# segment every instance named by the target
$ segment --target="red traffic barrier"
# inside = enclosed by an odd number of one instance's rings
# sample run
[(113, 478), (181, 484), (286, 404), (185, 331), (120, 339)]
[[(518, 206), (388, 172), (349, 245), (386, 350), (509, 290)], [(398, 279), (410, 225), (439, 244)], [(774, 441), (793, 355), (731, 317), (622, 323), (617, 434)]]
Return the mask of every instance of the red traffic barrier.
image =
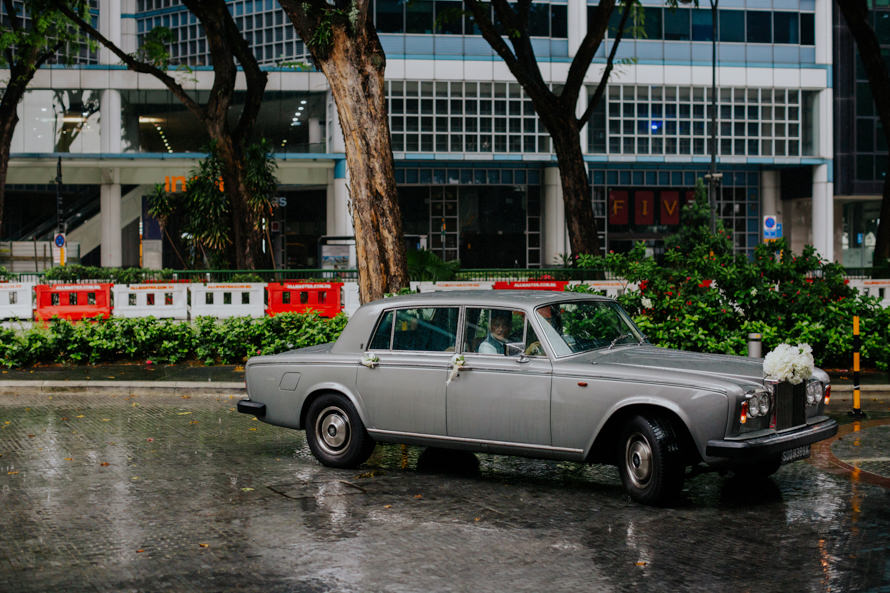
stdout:
[(63, 284), (35, 285), (36, 306), (34, 312), (34, 318), (38, 321), (45, 321), (57, 317), (73, 321), (100, 316), (105, 320), (111, 316), (111, 283), (100, 283), (96, 284)]
[(292, 312), (301, 313), (309, 311), (316, 311), (320, 316), (332, 318), (342, 311), (341, 298), (341, 288), (343, 284), (338, 282), (322, 283), (291, 281), (267, 284), (268, 302), (265, 314), (272, 316), (281, 313)]
[(564, 291), (569, 281), (551, 280), (530, 280), (528, 281), (498, 281), (494, 283), (493, 288), (497, 290), (545, 290)]

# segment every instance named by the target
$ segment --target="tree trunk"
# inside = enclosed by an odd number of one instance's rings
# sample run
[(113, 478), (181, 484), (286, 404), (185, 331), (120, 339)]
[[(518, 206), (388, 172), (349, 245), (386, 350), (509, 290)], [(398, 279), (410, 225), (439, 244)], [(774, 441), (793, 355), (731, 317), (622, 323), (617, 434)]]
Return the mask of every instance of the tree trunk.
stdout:
[[(880, 43), (871, 25), (870, 3), (865, 0), (837, 0), (837, 4), (843, 15), (848, 28), (856, 43), (869, 83), (875, 106), (886, 142), (890, 147), (890, 75), (882, 54)], [(881, 214), (877, 232), (873, 263), (875, 269), (886, 268), (890, 257), (890, 171), (887, 170), (883, 186)]]
[(297, 0), (279, 0), (310, 52), (316, 65), (326, 77), (334, 99), (345, 141), (346, 159), (350, 176), (349, 189), (358, 263), (360, 300), (364, 303), (384, 297), (386, 293), (393, 293), (408, 285), (407, 265), (395, 179), (384, 82), (385, 55), (373, 24), (373, 13), (368, 2), (357, 1), (348, 5), (348, 19), (336, 14), (341, 11), (324, 2), (301, 2)]
[(347, 163), (350, 175), (349, 187), (358, 263), (360, 298), (363, 303), (380, 298), (408, 285), (407, 267), (401, 217), (397, 196), (383, 76), (385, 59), (375, 33), (372, 38), (364, 35), (348, 38), (342, 29), (335, 29), (333, 43), (327, 56), (318, 62), (331, 87), (345, 140)]
[(2, 238), (4, 205), (5, 201), (5, 188), (8, 170), (12, 138), (19, 119), (16, 112), (17, 101), (12, 106), (11, 110), (7, 108), (5, 97), (3, 103), (0, 107), (0, 238)]
[(591, 187), (580, 141), (580, 133), (572, 116), (569, 120), (553, 126), (551, 135), (558, 163), (565, 211), (565, 218), (569, 233), (572, 258), (582, 254), (601, 255), (600, 241), (597, 231), (597, 225), (593, 211)]

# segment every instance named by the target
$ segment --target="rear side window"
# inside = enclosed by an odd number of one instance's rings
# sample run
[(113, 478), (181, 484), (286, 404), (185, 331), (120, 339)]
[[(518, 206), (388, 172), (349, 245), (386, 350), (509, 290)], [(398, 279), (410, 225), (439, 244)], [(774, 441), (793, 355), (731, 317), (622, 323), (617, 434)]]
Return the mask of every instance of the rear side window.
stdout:
[(387, 311), (382, 317), (371, 340), (369, 349), (388, 349), (404, 351), (453, 352), (455, 346), (459, 313), (458, 307), (431, 307), (429, 308), (401, 309), (396, 311)]

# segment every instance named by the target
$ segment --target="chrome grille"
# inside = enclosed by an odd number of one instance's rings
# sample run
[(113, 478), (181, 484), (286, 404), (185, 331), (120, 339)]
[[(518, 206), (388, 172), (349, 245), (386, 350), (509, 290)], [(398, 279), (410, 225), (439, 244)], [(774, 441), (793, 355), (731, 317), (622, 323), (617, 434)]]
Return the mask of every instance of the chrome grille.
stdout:
[(779, 383), (776, 387), (775, 397), (776, 413), (776, 429), (780, 430), (800, 425), (805, 424), (806, 420), (806, 388), (803, 383), (795, 386), (788, 383)]

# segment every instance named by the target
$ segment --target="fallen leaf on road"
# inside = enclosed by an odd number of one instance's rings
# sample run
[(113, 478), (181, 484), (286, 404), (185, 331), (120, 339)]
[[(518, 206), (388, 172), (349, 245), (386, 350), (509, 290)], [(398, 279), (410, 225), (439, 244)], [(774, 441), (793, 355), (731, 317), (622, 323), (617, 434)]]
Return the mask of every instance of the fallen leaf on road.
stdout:
[(242, 493), (243, 492), (249, 492), (254, 491), (254, 488), (248, 487), (245, 487), (241, 488)]
[(209, 544), (205, 543), (201, 543), (198, 545), (202, 548), (209, 548)]
[(416, 499), (422, 499), (423, 497), (423, 495), (421, 494), (417, 494), (413, 497)]
[(85, 417), (82, 413), (81, 415), (77, 415), (76, 418), (83, 418)]
[(181, 412), (177, 414), (181, 416), (187, 415), (189, 415), (192, 413), (190, 412)]
[(194, 425), (199, 423), (199, 421), (195, 420), (189, 422), (190, 425)]
[(67, 457), (63, 459), (66, 461), (71, 461), (74, 459), (70, 457)]
[(392, 508), (392, 505), (391, 504), (386, 504), (388, 505), (384, 505), (385, 510), (386, 509), (388, 509)]
[(148, 439), (147, 437), (147, 442), (151, 443), (152, 442), (155, 440), (151, 437), (149, 437)]
[(9, 471), (8, 470), (7, 475), (15, 475), (19, 473), (18, 471)]
[(134, 476), (130, 478), (132, 479), (130, 480), (134, 481), (138, 481), (140, 479), (139, 476)]
[(107, 462), (104, 462), (100, 463), (101, 468), (102, 467), (106, 467), (110, 465), (111, 464)]
[(646, 561), (639, 561), (634, 564), (637, 566), (645, 566), (649, 563)]
[(102, 422), (106, 422), (110, 421), (110, 418), (102, 418), (101, 420)]
[(144, 553), (144, 550), (143, 549), (140, 549), (136, 550), (136, 553)]
[(28, 434), (28, 436), (27, 434), (28, 438), (33, 438), (36, 436), (33, 434)]
[(252, 427), (247, 430), (251, 431), (257, 431), (257, 428), (256, 427)]

